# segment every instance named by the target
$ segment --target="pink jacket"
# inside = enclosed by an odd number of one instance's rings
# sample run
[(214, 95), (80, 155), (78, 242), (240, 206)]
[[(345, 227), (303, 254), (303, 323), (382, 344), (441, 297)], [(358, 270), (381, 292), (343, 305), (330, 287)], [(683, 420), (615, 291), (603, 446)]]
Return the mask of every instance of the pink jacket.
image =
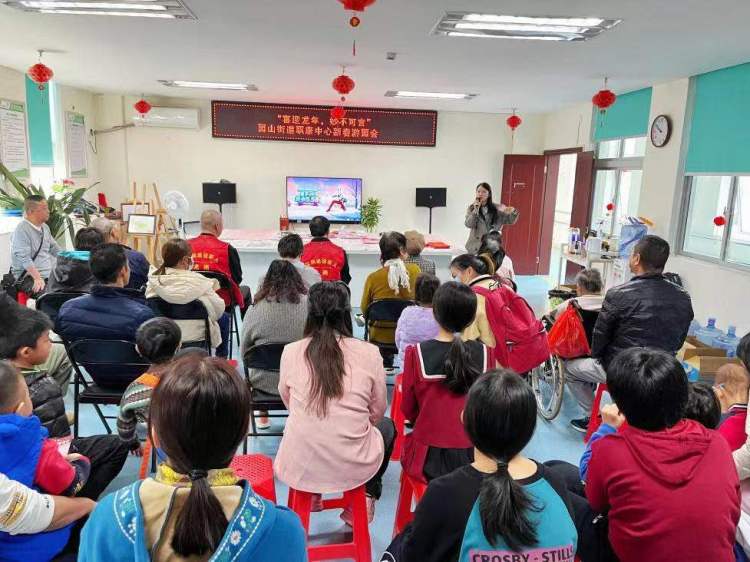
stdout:
[(292, 488), (313, 493), (337, 493), (355, 488), (365, 483), (375, 475), (383, 461), (384, 445), (380, 432), (373, 426), (383, 418), (387, 403), (385, 376), (381, 355), (374, 345), (352, 338), (342, 339), (340, 344), (344, 354), (346, 369), (343, 398), (329, 402), (327, 416), (321, 420), (308, 406), (311, 374), (304, 356), (310, 338), (286, 345), (281, 359), (279, 393), (290, 413), (274, 464), (276, 476)]

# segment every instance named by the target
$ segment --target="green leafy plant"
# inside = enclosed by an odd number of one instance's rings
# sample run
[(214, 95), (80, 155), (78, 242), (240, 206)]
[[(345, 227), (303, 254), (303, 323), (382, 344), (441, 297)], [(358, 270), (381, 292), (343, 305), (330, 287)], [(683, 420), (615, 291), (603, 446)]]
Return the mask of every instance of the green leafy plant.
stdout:
[(370, 197), (363, 205), (361, 212), (361, 225), (369, 232), (373, 232), (377, 227), (382, 217), (382, 205), (379, 199)]
[[(47, 196), (43, 189), (30, 184), (26, 185), (20, 181), (0, 161), (0, 175), (5, 180), (0, 186), (0, 207), (8, 209), (23, 209), (24, 199), (31, 195), (41, 195), (46, 197), (50, 212), (50, 217), (47, 223), (55, 240), (61, 237), (67, 228), (72, 240), (75, 233), (71, 216), (77, 208), (88, 188), (76, 188), (71, 180), (67, 180), (54, 186), (52, 195)], [(83, 211), (83, 220), (87, 226), (90, 222), (90, 215), (84, 206)], [(13, 189), (7, 189), (8, 183)]]

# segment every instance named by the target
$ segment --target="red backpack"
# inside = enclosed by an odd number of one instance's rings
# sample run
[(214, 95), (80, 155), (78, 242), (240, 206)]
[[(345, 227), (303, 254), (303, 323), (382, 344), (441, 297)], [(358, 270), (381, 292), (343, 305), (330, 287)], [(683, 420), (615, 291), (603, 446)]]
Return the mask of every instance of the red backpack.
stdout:
[(525, 299), (503, 284), (499, 284), (489, 289), (478, 286), (471, 287), (475, 293), (484, 297), (486, 302), (486, 314), (496, 341), (496, 346), (493, 351), (495, 361), (504, 367), (509, 368), (520, 374), (525, 373), (545, 362), (550, 356), (550, 350), (545, 329), (541, 321), (536, 318), (532, 309)]

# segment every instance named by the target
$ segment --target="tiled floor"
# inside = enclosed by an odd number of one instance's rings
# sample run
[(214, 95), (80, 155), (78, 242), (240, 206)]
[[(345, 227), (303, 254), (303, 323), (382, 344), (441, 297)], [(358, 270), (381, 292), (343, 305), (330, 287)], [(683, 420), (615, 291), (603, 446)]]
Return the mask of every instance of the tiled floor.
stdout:
[[(576, 463), (584, 449), (581, 435), (570, 428), (568, 420), (579, 415), (578, 408), (570, 395), (566, 394), (560, 415), (552, 422), (546, 422), (539, 418), (536, 433), (525, 451), (526, 455), (540, 461), (559, 459)], [(397, 498), (400, 467), (398, 463), (392, 462), (384, 477), (383, 495), (376, 508), (376, 516), (371, 528), (373, 560), (377, 560), (390, 541)], [(311, 533), (321, 540), (336, 540), (349, 530), (340, 520), (337, 512), (326, 512), (312, 516)], [(520, 277), (518, 281), (519, 291), (529, 302), (537, 314), (541, 314), (546, 304), (547, 280), (541, 277)], [(91, 406), (83, 406), (81, 410), (80, 435), (91, 435), (105, 431)], [(109, 492), (137, 480), (140, 458), (130, 457), (119, 477), (110, 485)], [(280, 439), (275, 436), (249, 439), (249, 451), (275, 456)], [(279, 503), (286, 504), (288, 490), (281, 482), (277, 482), (277, 492)], [(66, 400), (72, 411), (72, 388)], [(275, 429), (283, 424), (282, 420), (273, 420)], [(109, 412), (116, 415), (116, 410), (112, 407)]]

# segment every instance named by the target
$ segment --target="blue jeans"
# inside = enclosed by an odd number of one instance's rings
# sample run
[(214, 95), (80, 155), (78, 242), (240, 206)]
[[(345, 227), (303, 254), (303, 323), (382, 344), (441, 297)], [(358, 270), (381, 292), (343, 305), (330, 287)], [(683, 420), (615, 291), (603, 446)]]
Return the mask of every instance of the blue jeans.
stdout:
[(221, 332), (222, 342), (216, 349), (216, 356), (226, 358), (228, 354), (228, 347), (230, 335), (230, 316), (228, 313), (224, 313), (217, 321)]

